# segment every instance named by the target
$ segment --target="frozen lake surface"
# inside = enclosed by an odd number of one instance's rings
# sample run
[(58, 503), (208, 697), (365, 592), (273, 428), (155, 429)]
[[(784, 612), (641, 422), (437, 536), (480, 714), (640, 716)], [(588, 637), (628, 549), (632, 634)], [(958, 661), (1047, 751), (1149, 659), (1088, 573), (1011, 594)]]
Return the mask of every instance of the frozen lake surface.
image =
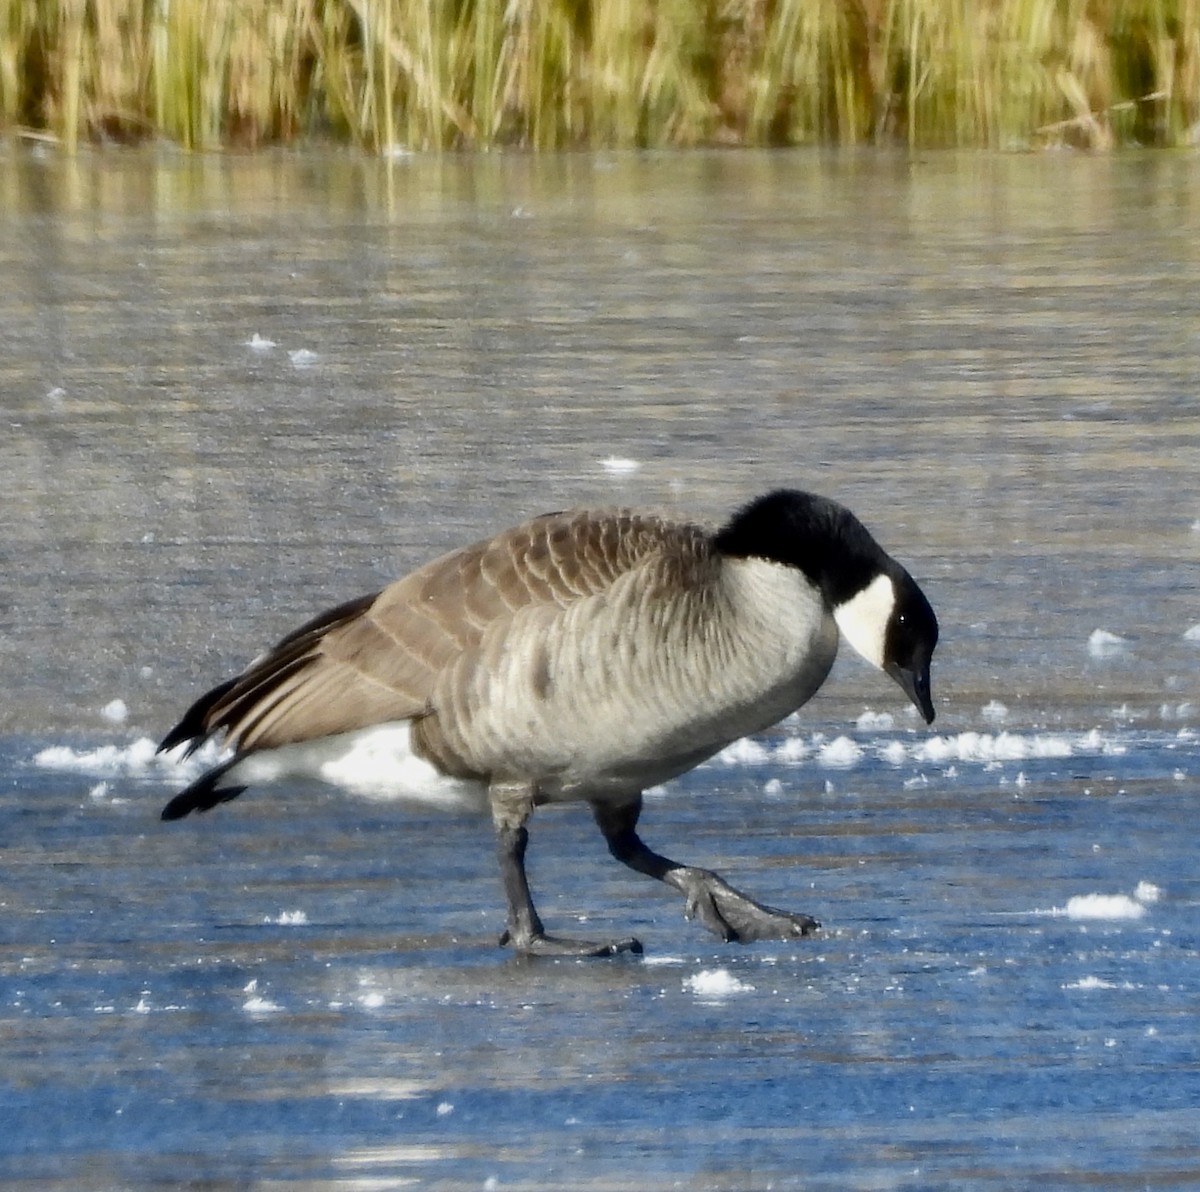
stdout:
[[(1200, 890), (1194, 837), (1200, 778), (1200, 286), (1200, 160), (1190, 155), (1001, 157), (779, 154), (363, 161), (340, 155), (176, 159), (102, 153), (70, 163), (9, 153), (0, 176), (0, 676), (0, 1122), (0, 1184), (28, 1187), (766, 1189), (1194, 1188), (1200, 1186)], [(641, 937), (647, 953), (604, 961), (520, 961), (494, 945), (504, 916), (487, 823), (359, 802), (314, 784), (253, 792), (209, 815), (162, 825), (157, 813), (190, 773), (151, 751), (193, 697), (313, 613), (530, 513), (585, 502), (649, 504), (708, 518), (779, 482), (812, 488), (847, 502), (921, 581), (943, 623), (933, 678), (939, 720), (926, 731), (891, 683), (849, 656), (801, 714), (649, 796), (642, 824), (648, 844), (714, 869), (767, 902), (819, 916), (823, 934), (795, 944), (721, 945), (683, 917), (677, 896), (613, 863), (584, 810), (546, 809), (532, 823), (530, 879), (551, 929)]]

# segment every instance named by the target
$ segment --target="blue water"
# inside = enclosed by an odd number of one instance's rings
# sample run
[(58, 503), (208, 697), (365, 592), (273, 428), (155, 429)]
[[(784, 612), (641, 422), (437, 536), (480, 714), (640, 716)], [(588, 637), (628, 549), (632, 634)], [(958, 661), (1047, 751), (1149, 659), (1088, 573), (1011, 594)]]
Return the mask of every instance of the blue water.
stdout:
[[(0, 633), (0, 1185), (50, 1187), (838, 1190), (1200, 1187), (1200, 887), (1194, 843), (1200, 762), (1200, 601), (1200, 337), (1195, 156), (1031, 157), (748, 154), (379, 162), (318, 154), (157, 160), (136, 154), (8, 157), (0, 200)], [(487, 823), (366, 804), (307, 783), (250, 793), (208, 815), (163, 825), (157, 813), (187, 777), (147, 753), (197, 693), (322, 607), (368, 590), (443, 549), (549, 507), (613, 500), (710, 516), (779, 481), (807, 485), (846, 500), (924, 583), (944, 627), (933, 670), (938, 722), (925, 731), (889, 681), (848, 658), (799, 717), (648, 796), (643, 831), (653, 848), (716, 870), (763, 901), (820, 917), (824, 932), (804, 941), (724, 947), (684, 917), (678, 896), (614, 863), (581, 808), (543, 809), (534, 818), (529, 864), (537, 904), (552, 931), (642, 938), (645, 956), (527, 962), (497, 947), (503, 908)]]

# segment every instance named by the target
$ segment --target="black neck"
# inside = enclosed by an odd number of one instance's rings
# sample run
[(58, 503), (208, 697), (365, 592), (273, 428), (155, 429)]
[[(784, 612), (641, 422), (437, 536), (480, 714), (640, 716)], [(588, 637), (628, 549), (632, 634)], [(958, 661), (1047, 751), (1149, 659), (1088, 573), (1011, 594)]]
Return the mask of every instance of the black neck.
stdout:
[(823, 595), (831, 608), (845, 602), (871, 582), (882, 571), (891, 571), (891, 561), (856, 517), (846, 507), (826, 498), (794, 490), (776, 490), (752, 502), (733, 515), (714, 540), (718, 551), (730, 558), (760, 558), (798, 568)]

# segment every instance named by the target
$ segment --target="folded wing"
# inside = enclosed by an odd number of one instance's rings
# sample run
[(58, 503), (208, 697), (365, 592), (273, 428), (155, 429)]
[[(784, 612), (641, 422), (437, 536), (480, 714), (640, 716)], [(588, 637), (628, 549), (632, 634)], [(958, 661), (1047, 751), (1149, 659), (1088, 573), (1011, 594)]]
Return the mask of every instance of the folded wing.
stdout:
[(560, 608), (606, 589), (618, 576), (654, 555), (675, 555), (681, 564), (707, 552), (707, 537), (698, 528), (622, 511), (582, 511), (545, 515), (490, 539), (447, 554), (378, 592), (329, 610), (286, 637), (237, 676), (198, 699), (162, 743), (162, 750), (187, 742), (190, 750), (220, 731), (238, 753), (284, 745), (381, 723), (436, 715), (435, 696), (440, 674), (523, 610), (533, 607)]

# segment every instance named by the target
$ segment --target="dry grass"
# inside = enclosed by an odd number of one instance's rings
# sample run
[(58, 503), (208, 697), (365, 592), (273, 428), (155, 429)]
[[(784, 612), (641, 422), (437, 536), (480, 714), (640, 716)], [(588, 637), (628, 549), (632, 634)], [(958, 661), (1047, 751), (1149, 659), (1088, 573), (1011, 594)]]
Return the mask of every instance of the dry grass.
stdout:
[(350, 140), (370, 149), (696, 145), (900, 142), (916, 146), (1021, 146), (1064, 140), (1099, 148), (1130, 143), (1169, 145), (1195, 141), (1200, 131), (1200, 0), (0, 0), (0, 128), (53, 135), (71, 149), (82, 139), (165, 137), (189, 148), (244, 146), (314, 137)]

